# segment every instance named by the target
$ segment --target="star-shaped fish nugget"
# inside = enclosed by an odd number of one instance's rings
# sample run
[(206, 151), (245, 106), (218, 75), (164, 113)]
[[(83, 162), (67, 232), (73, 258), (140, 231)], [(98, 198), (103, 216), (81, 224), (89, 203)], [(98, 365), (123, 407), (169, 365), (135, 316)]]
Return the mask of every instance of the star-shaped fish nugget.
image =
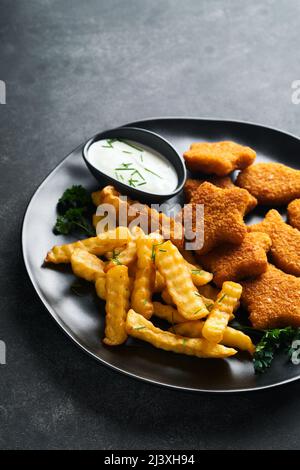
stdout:
[(299, 230), (300, 230), (300, 199), (295, 199), (295, 200), (291, 202), (288, 206), (287, 210), (288, 214), (288, 220), (290, 225)]
[(256, 152), (249, 147), (245, 146), (229, 141), (223, 141), (219, 142), (209, 143), (203, 142), (191, 144), (190, 149), (183, 154), (188, 169), (192, 171), (198, 171), (207, 174), (214, 174), (220, 176), (224, 176), (229, 174), (236, 169), (244, 169), (253, 163), (256, 157)]
[(222, 287), (223, 282), (228, 281), (239, 281), (248, 278), (258, 276), (267, 270), (268, 262), (266, 253), (270, 248), (272, 243), (270, 237), (264, 233), (255, 232), (247, 234), (241, 244), (235, 246), (231, 244), (223, 245), (213, 250), (207, 254), (198, 258), (203, 267), (210, 270), (214, 274), (213, 281), (217, 286)]
[(264, 220), (257, 224), (250, 226), (248, 230), (252, 231), (263, 232), (269, 235), (272, 241), (272, 245), (270, 251), (272, 258), (272, 262), (279, 268), (288, 273), (296, 276), (300, 276), (300, 231), (285, 223), (277, 210), (271, 209), (266, 215)]
[(300, 279), (292, 275), (287, 274), (278, 269), (270, 263), (266, 272), (254, 280), (245, 281), (241, 282), (243, 288), (241, 300), (242, 304), (248, 309), (250, 316), (250, 320), (254, 328), (260, 329), (277, 328), (288, 326), (300, 327)]
[(247, 233), (247, 228), (243, 219), (249, 203), (249, 193), (239, 188), (221, 189), (205, 181), (197, 190), (192, 203), (185, 206), (183, 210), (184, 212), (183, 216), (185, 228), (186, 239), (192, 241), (192, 232), (196, 233), (196, 231), (202, 228), (198, 222), (197, 217), (197, 208), (198, 204), (204, 204), (204, 223), (203, 246), (195, 251), (200, 255), (205, 254), (215, 247), (223, 243), (241, 244)]
[[(214, 176), (208, 176), (204, 179), (196, 179), (188, 178), (184, 186), (184, 191), (185, 199), (186, 203), (193, 202), (197, 201), (197, 191), (200, 185), (204, 183), (204, 182), (208, 182), (220, 188), (224, 189), (237, 188), (229, 176), (222, 177)], [(247, 213), (254, 209), (257, 204), (257, 199), (248, 192), (248, 204), (246, 212)]]
[(199, 186), (205, 182), (209, 182), (214, 185), (223, 189), (235, 187), (234, 183), (229, 176), (222, 177), (212, 176), (208, 176), (204, 179), (198, 179), (188, 178), (184, 186), (184, 191), (185, 199), (186, 203), (192, 202), (192, 199)]

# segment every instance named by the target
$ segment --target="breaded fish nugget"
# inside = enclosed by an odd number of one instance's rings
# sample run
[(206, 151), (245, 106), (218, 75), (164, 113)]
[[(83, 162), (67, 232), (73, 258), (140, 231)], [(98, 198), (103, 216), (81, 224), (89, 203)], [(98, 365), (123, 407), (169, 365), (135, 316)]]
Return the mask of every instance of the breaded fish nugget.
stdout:
[(288, 220), (290, 225), (299, 230), (300, 230), (300, 199), (295, 199), (295, 200), (291, 202), (288, 206), (287, 210), (288, 214)]
[(243, 169), (252, 164), (256, 157), (256, 152), (249, 147), (245, 146), (229, 141), (221, 141), (223, 142), (205, 143), (207, 142), (194, 143), (191, 145), (189, 150), (183, 154), (188, 169), (192, 171), (198, 171), (207, 174), (214, 174), (220, 176), (225, 176), (237, 169)]
[[(253, 354), (255, 350), (255, 347), (250, 337), (241, 331), (235, 329), (229, 326), (227, 326), (224, 331), (223, 337), (221, 343), (226, 346), (235, 348), (241, 350), (247, 351), (251, 354)], [(174, 324), (169, 330), (169, 331), (179, 335), (194, 338), (202, 338), (202, 330), (205, 322), (201, 320), (195, 321), (190, 321)]]
[(255, 279), (241, 282), (243, 289), (241, 300), (242, 304), (247, 308), (250, 315), (250, 320), (254, 328), (260, 329), (279, 328), (289, 326), (300, 327), (300, 278), (285, 273), (274, 266), (269, 264), (267, 271), (263, 274)]
[(220, 188), (227, 189), (231, 188), (235, 186), (233, 182), (229, 176), (222, 177), (212, 176), (208, 176), (204, 179), (196, 179), (188, 178), (185, 183), (184, 188), (185, 202), (187, 203), (191, 202), (192, 199), (194, 194), (200, 185), (204, 183), (205, 182), (209, 182)]
[[(226, 176), (227, 177), (207, 177), (206, 180), (191, 179), (187, 179), (184, 188), (185, 195), (185, 199), (186, 203), (195, 202), (197, 203), (197, 191), (200, 185), (205, 182), (209, 182), (214, 185), (223, 189), (237, 188), (232, 181), (230, 177)], [(247, 214), (257, 206), (257, 199), (249, 193), (248, 201), (248, 205), (245, 213)]]
[(240, 187), (248, 190), (257, 199), (260, 204), (277, 206), (287, 204), (292, 200), (300, 197), (300, 171), (279, 163), (258, 163), (242, 171), (238, 176), (236, 183)]
[(278, 211), (271, 209), (266, 215), (264, 220), (257, 224), (250, 226), (249, 230), (253, 232), (263, 232), (269, 235), (272, 241), (272, 245), (270, 251), (273, 263), (279, 268), (288, 273), (296, 276), (300, 276), (300, 232), (283, 221)]
[(194, 356), (201, 358), (225, 358), (234, 355), (237, 351), (232, 348), (228, 348), (222, 345), (213, 343), (201, 338), (187, 338), (176, 335), (170, 332), (164, 331), (156, 327), (149, 321), (131, 309), (128, 313), (126, 323), (126, 328), (129, 335), (149, 343), (158, 348), (168, 351)]
[(203, 246), (196, 251), (198, 255), (206, 254), (215, 247), (224, 243), (241, 244), (248, 231), (243, 219), (247, 209), (249, 201), (249, 193), (239, 188), (221, 189), (209, 183), (204, 183), (197, 189), (197, 199), (192, 203), (185, 206), (184, 211), (184, 217), (185, 225), (191, 222), (193, 233), (196, 229), (196, 225), (195, 216), (197, 207), (196, 204), (204, 204), (204, 241)]
[(272, 243), (270, 237), (264, 233), (255, 232), (253, 233), (248, 233), (240, 245), (235, 245), (229, 244), (223, 245), (213, 250), (209, 253), (199, 258), (200, 263), (207, 269), (213, 271), (213, 281), (218, 287), (222, 286), (223, 282), (231, 280), (236, 281), (251, 277), (256, 277), (266, 271), (268, 264), (267, 256), (266, 254), (270, 248)]

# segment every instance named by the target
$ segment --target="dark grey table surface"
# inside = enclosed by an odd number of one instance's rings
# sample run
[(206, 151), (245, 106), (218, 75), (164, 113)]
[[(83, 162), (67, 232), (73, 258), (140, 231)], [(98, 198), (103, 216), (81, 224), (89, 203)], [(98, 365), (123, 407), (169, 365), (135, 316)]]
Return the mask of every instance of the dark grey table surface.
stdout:
[(49, 171), (71, 150), (98, 130), (153, 116), (204, 116), (254, 121), (299, 134), (300, 107), (291, 102), (291, 83), (299, 77), (299, 49), (300, 3), (296, 0), (275, 1), (207, 0), (0, 0), (0, 78), (7, 84), (7, 104), (0, 106), (0, 188), (1, 250), (0, 277), (1, 281), (0, 338), (7, 344), (7, 365), (0, 365), (0, 448), (50, 449), (72, 448), (137, 449), (141, 448), (260, 449), (298, 449), (300, 440), (300, 382), (264, 392), (221, 396), (189, 394), (158, 388), (117, 374), (95, 362), (75, 346), (56, 325), (35, 294), (23, 266), (20, 244), (20, 232), (23, 214), (31, 194)]

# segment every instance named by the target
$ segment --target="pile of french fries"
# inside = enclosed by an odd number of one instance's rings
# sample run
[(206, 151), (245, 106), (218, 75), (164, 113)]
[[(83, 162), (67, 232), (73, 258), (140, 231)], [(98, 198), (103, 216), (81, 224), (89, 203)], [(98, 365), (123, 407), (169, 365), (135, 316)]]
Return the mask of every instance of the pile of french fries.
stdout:
[[(60, 246), (54, 246), (48, 253), (45, 261), (52, 263), (70, 263), (74, 274), (79, 277), (94, 283), (97, 295), (106, 302), (105, 307), (106, 314), (104, 343), (109, 346), (123, 345), (129, 336), (145, 341), (158, 348), (201, 358), (227, 358), (242, 350), (253, 353), (255, 349), (250, 337), (228, 325), (238, 307), (242, 289), (240, 284), (225, 281), (220, 292), (210, 284), (213, 276), (198, 265), (191, 253), (185, 251), (163, 236), (159, 231), (146, 235), (138, 225), (131, 228), (120, 226), (115, 229), (106, 231), (95, 237)], [(155, 317), (162, 319), (170, 324), (166, 329), (157, 328), (151, 320)], [(96, 205), (103, 201), (103, 190), (93, 194)]]

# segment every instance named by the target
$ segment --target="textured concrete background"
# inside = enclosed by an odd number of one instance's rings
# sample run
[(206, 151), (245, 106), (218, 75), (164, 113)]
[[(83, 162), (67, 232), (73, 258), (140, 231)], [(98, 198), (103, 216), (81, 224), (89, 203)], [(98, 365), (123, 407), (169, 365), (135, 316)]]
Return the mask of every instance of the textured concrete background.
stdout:
[(7, 365), (0, 368), (0, 448), (157, 448), (166, 449), (270, 448), (299, 449), (300, 420), (299, 383), (260, 393), (229, 396), (194, 395), (157, 388), (119, 375), (103, 367), (86, 356), (65, 337), (38, 300), (23, 269), (19, 234), (24, 210), (30, 196), (43, 178), (69, 151), (100, 129), (151, 116), (170, 115), (222, 117), (255, 121), (299, 134), (300, 106), (291, 104), (291, 82), (299, 78), (299, 29), (300, 2), (296, 0), (274, 1), (206, 0), (0, 0), (0, 78), (7, 83), (7, 104), (0, 107), (1, 208), (0, 267), (1, 293), (0, 338), (7, 342)]

